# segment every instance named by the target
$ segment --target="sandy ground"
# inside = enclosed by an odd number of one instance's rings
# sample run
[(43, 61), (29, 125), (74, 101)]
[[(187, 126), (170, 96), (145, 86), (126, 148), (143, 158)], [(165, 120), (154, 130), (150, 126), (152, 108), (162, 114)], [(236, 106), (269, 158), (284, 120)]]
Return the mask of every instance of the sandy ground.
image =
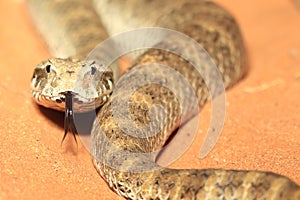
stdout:
[[(249, 55), (249, 74), (233, 88), (227, 92), (225, 125), (222, 134), (215, 147), (204, 159), (199, 159), (198, 155), (209, 120), (210, 107), (206, 106), (202, 112), (200, 128), (193, 143), (183, 156), (170, 167), (183, 168), (218, 168), (263, 170), (272, 171), (287, 176), (300, 185), (300, 10), (293, 1), (281, 0), (268, 0), (264, 1), (254, 0), (237, 1), (231, 0), (217, 0), (235, 15), (243, 32)], [(0, 42), (1, 46), (0, 53), (0, 104), (1, 108), (0, 121), (0, 164), (1, 168), (0, 177), (0, 199), (122, 199), (111, 191), (93, 167), (89, 154), (80, 142), (77, 149), (70, 136), (61, 148), (60, 143), (63, 133), (63, 114), (48, 110), (39, 108), (32, 100), (29, 86), (33, 67), (40, 61), (50, 56), (42, 39), (32, 25), (23, 1), (12, 0), (8, 1), (0, 0)]]

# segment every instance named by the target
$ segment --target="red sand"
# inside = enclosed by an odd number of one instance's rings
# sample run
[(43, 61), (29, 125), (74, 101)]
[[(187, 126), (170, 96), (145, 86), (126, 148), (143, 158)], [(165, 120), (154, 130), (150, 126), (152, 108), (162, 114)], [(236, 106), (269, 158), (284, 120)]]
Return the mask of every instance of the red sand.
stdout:
[[(202, 113), (201, 129), (193, 144), (185, 154), (171, 166), (178, 168), (204, 168), (211, 167), (216, 168), (266, 170), (286, 175), (300, 185), (300, 38), (300, 11), (292, 1), (282, 0), (263, 1), (255, 0), (236, 1), (230, 0), (218, 0), (236, 16), (243, 31), (249, 55), (249, 71), (247, 77), (227, 92), (227, 101), (226, 122), (221, 136), (216, 146), (205, 159), (199, 160), (198, 155), (204, 134), (200, 134), (209, 122), (210, 107), (206, 106)], [(39, 108), (32, 100), (29, 86), (33, 68), (38, 62), (50, 56), (41, 38), (36, 32), (28, 16), (23, 2), (15, 0), (9, 1), (0, 1), (0, 28), (0, 43), (2, 47), (0, 51), (0, 81), (1, 110), (0, 127), (1, 131), (0, 142), (0, 164), (1, 168), (0, 181), (0, 199), (119, 199), (117, 195), (111, 191), (95, 170), (88, 153), (80, 143), (77, 152), (70, 136), (65, 142), (63, 148), (59, 147), (63, 132), (62, 123), (63, 115), (55, 112)]]

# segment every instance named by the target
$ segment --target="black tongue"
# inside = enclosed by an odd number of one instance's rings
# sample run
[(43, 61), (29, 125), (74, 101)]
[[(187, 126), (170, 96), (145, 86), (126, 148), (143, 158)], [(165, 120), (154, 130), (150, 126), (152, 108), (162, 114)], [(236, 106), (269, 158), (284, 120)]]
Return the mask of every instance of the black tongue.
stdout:
[(65, 130), (64, 135), (62, 139), (61, 144), (62, 144), (66, 136), (69, 131), (72, 133), (76, 143), (77, 145), (77, 141), (76, 136), (78, 134), (77, 130), (75, 126), (74, 115), (73, 103), (74, 97), (74, 93), (70, 92), (72, 91), (68, 91), (64, 93), (65, 99), (65, 111), (64, 124), (64, 128)]

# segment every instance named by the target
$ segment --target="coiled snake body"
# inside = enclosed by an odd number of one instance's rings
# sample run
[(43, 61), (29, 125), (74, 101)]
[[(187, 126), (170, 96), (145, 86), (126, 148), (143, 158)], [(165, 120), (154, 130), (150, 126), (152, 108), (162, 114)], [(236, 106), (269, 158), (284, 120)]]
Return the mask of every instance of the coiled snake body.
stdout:
[[(167, 114), (162, 128), (154, 135), (148, 135), (147, 131), (140, 137), (129, 135), (119, 126), (112, 108), (114, 104), (124, 104), (122, 97), (128, 92), (124, 89), (109, 99), (113, 86), (113, 73), (109, 70), (105, 70), (92, 61), (84, 59), (91, 50), (99, 43), (108, 37), (103, 25), (110, 35), (131, 28), (143, 26), (156, 26), (174, 29), (186, 34), (201, 44), (213, 59), (220, 70), (225, 87), (229, 87), (238, 81), (245, 73), (245, 52), (240, 31), (233, 17), (226, 11), (210, 1), (188, 0), (179, 1), (129, 0), (125, 1), (117, 0), (95, 1), (93, 6), (92, 2), (84, 0), (54, 0), (50, 1), (28, 0), (33, 18), (46, 40), (54, 56), (63, 58), (53, 58), (43, 62), (36, 67), (32, 81), (32, 89), (36, 102), (42, 105), (62, 111), (66, 110), (66, 120), (70, 120), (73, 111), (83, 112), (91, 109), (95, 102), (97, 106), (103, 105), (98, 114), (92, 129), (92, 150), (93, 162), (101, 175), (115, 192), (129, 199), (300, 199), (300, 188), (290, 180), (283, 176), (268, 172), (227, 170), (219, 169), (169, 169), (157, 165), (147, 153), (160, 149), (164, 144), (174, 129), (178, 127), (181, 115), (179, 102), (175, 95), (160, 84), (147, 84), (134, 91), (126, 105), (128, 110), (117, 112), (119, 116), (129, 115), (134, 124), (139, 127), (153, 123), (159, 123), (160, 117), (152, 119), (149, 114), (151, 107), (158, 104), (164, 107)], [(199, 108), (204, 104), (208, 96), (208, 91), (202, 77), (198, 75), (192, 65), (177, 55), (169, 52), (157, 49), (150, 49), (137, 58), (130, 69), (125, 73), (130, 73), (142, 65), (161, 64), (166, 65), (176, 70), (186, 78), (197, 96)], [(81, 89), (74, 91), (76, 80), (81, 78), (88, 80), (80, 82)], [(101, 79), (91, 89), (91, 79)], [(66, 132), (70, 129), (75, 132), (75, 127), (66, 126)], [(99, 19), (94, 7), (101, 16), (102, 23)], [(137, 171), (137, 169), (149, 169), (142, 171)], [(64, 121), (69, 126), (70, 121)], [(145, 82), (148, 76), (144, 76)], [(80, 70), (82, 75), (78, 76)]]

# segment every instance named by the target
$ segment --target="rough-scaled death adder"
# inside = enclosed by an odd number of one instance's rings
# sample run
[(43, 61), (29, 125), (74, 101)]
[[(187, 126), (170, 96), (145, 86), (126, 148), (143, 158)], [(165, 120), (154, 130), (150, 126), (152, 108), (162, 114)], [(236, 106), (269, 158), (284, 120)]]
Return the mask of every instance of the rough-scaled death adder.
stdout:
[[(41, 63), (35, 69), (31, 84), (33, 95), (37, 103), (47, 107), (66, 112), (65, 125), (66, 134), (70, 129), (74, 134), (77, 130), (73, 123), (73, 112), (82, 112), (102, 106), (98, 114), (92, 129), (92, 142), (91, 151), (95, 167), (101, 175), (115, 192), (129, 199), (296, 199), (300, 200), (300, 187), (286, 177), (270, 172), (226, 170), (222, 169), (172, 169), (159, 166), (148, 153), (161, 149), (171, 134), (180, 124), (182, 117), (182, 111), (179, 98), (170, 90), (158, 81), (152, 84), (146, 84), (139, 88), (121, 87), (129, 81), (119, 80), (120, 89), (110, 97), (116, 80), (113, 75), (118, 69), (112, 64), (113, 70), (107, 69), (100, 63), (90, 59), (85, 59), (92, 49), (111, 35), (127, 30), (144, 26), (161, 27), (175, 30), (185, 34), (192, 38), (204, 47), (219, 69), (226, 89), (236, 83), (246, 72), (246, 54), (239, 28), (233, 17), (225, 10), (211, 1), (203, 0), (160, 1), (156, 0), (104, 0), (100, 1), (80, 0), (28, 0), (30, 11), (37, 26), (45, 38), (51, 51), (55, 57)], [(167, 75), (173, 69), (180, 73), (187, 81), (197, 97), (199, 108), (203, 106), (209, 95), (209, 91), (204, 80), (190, 62), (171, 52), (156, 48), (152, 48), (142, 53), (133, 63), (131, 67), (123, 76), (129, 76), (131, 81), (151, 82), (149, 77), (153, 71), (148, 68), (143, 71), (144, 76), (135, 76), (135, 72), (139, 72), (140, 66), (150, 66), (153, 70), (158, 65), (168, 66)], [(126, 128), (119, 126), (117, 118), (126, 119), (130, 118), (131, 122)], [(185, 87), (175, 80), (173, 84), (179, 89), (179, 93), (185, 93)], [(153, 136), (149, 133), (153, 124), (161, 124)], [(165, 115), (161, 117), (161, 110), (150, 109), (157, 105), (163, 107)], [(114, 105), (120, 105), (127, 108), (114, 111)], [(123, 98), (131, 90), (133, 91), (125, 103)], [(162, 82), (172, 81), (172, 76), (166, 79), (159, 77)], [(190, 113), (193, 108), (186, 107), (185, 113)], [(184, 95), (189, 101), (189, 93)], [(138, 137), (129, 133), (139, 133)], [(177, 43), (182, 50), (186, 48)], [(145, 131), (139, 132), (137, 126)], [(96, 84), (93, 80), (99, 80)]]

